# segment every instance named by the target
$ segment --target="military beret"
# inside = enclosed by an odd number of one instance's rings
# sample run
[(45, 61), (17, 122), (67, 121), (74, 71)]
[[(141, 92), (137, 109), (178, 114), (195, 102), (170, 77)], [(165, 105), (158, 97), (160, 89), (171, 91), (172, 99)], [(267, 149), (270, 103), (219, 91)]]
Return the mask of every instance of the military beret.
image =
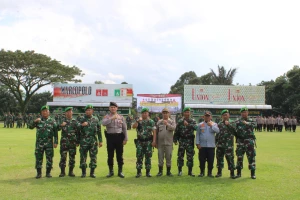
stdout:
[(85, 110), (89, 109), (93, 109), (93, 106), (90, 104), (88, 104), (85, 108)]
[(148, 112), (149, 112), (149, 109), (145, 107), (145, 109), (144, 107), (141, 111), (141, 113)]
[(213, 114), (209, 111), (205, 111), (204, 114), (204, 116), (211, 116)]
[(191, 108), (189, 107), (186, 107), (182, 110), (184, 111), (182, 112), (191, 111)]
[(240, 112), (248, 111), (248, 108), (246, 107), (242, 107), (240, 110)]
[(49, 110), (49, 106), (45, 105), (41, 107), (41, 111), (47, 109)]
[(73, 107), (67, 107), (67, 109), (66, 107), (64, 111), (66, 112), (73, 109)]
[(226, 114), (224, 113), (229, 113), (229, 110), (225, 109), (221, 111), (221, 115)]
[(118, 107), (117, 103), (113, 102), (110, 102), (110, 106), (113, 106)]
[(164, 112), (169, 112), (169, 109), (167, 108), (165, 108), (161, 111)]

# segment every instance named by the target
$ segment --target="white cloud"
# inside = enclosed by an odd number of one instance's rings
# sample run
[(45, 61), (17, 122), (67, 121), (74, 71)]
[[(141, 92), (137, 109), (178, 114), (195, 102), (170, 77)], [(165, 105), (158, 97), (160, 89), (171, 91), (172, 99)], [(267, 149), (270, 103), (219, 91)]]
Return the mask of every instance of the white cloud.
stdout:
[(124, 80), (124, 76), (119, 74), (118, 76), (118, 74), (108, 73), (108, 77), (111, 79), (116, 80)]

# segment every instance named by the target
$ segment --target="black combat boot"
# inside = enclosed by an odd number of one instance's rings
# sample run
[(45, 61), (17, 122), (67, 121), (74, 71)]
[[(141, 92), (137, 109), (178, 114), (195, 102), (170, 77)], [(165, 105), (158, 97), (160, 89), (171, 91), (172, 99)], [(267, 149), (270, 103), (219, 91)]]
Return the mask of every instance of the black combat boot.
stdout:
[(90, 177), (95, 178), (96, 178), (95, 173), (94, 175), (95, 168), (91, 168), (90, 173)]
[(73, 172), (74, 167), (69, 167), (69, 172), (68, 176), (73, 177), (75, 177), (75, 174)]
[(212, 175), (212, 169), (209, 169), (208, 172), (207, 176), (213, 178), (215, 177)]
[(48, 178), (52, 178), (51, 172), (51, 168), (47, 168), (46, 171), (46, 177)]
[(216, 176), (214, 177), (218, 177), (216, 178), (221, 177), (222, 177), (222, 168), (218, 168), (218, 171)]
[(255, 172), (255, 170), (251, 170), (251, 177), (252, 179), (256, 179)]
[(109, 172), (106, 177), (108, 178), (114, 176), (113, 166), (109, 166)]
[(122, 165), (118, 166), (118, 176), (121, 178), (125, 178), (125, 177), (122, 171)]
[(240, 178), (241, 176), (241, 169), (237, 169), (237, 174), (236, 178)]
[(159, 171), (157, 175), (155, 175), (159, 177), (162, 176), (163, 171), (163, 167), (160, 167), (159, 165)]
[(38, 179), (42, 177), (42, 169), (40, 168), (35, 169), (37, 170), (36, 180), (37, 179)]
[(173, 177), (171, 176), (173, 176), (171, 172), (171, 167), (167, 167), (167, 176)]
[(188, 167), (188, 175), (192, 177), (196, 177), (195, 176), (192, 172), (192, 167)]
[(61, 172), (59, 176), (60, 177), (64, 177), (65, 175), (65, 167), (61, 167)]
[(230, 169), (230, 178), (235, 179), (237, 178), (235, 175), (233, 168), (231, 171)]
[(202, 171), (200, 168), (200, 175), (199, 173), (198, 177), (204, 177), (204, 173), (205, 175), (204, 171), (205, 173), (204, 168)]
[(178, 176), (182, 176), (182, 167), (178, 167)]
[(146, 176), (148, 177), (152, 177), (152, 175), (150, 173), (150, 169), (146, 169)]
[(86, 168), (82, 168), (82, 173), (81, 178), (85, 178), (86, 176)]
[(137, 169), (137, 173), (136, 178), (138, 178), (142, 176), (141, 169)]

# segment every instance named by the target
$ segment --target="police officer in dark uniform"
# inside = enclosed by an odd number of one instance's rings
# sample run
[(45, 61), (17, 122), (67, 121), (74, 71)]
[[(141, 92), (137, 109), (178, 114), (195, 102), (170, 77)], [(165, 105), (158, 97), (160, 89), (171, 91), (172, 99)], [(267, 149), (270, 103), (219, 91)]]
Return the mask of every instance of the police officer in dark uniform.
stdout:
[(109, 172), (107, 176), (108, 177), (110, 177), (114, 175), (113, 167), (114, 163), (113, 159), (114, 157), (114, 151), (116, 151), (117, 160), (118, 164), (118, 176), (122, 178), (126, 177), (124, 176), (122, 172), (123, 164), (124, 164), (123, 159), (123, 146), (126, 145), (128, 139), (127, 135), (127, 131), (126, 122), (123, 116), (118, 114), (117, 112), (118, 108), (118, 105), (114, 102), (110, 102), (109, 111), (110, 109), (110, 114), (107, 115), (103, 118), (102, 123), (103, 126), (106, 126), (106, 130), (105, 134), (107, 142), (107, 150), (108, 158), (107, 163), (109, 167)]

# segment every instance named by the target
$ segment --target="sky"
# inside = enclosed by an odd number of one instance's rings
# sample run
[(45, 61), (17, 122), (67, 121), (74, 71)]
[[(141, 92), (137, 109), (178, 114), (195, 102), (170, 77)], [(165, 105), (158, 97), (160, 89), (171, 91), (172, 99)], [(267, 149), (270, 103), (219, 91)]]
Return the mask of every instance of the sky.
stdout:
[[(108, 84), (118, 84), (124, 81), (133, 84), (134, 94), (153, 94), (168, 93), (171, 87), (185, 71), (195, 71), (198, 76), (208, 73), (210, 69), (217, 70), (218, 65), (223, 66), (227, 69), (234, 68), (238, 70), (233, 84), (255, 85), (263, 80), (268, 81), (282, 75), (296, 65), (300, 65), (300, 16), (299, 12), (300, 2), (296, 0), (254, 0), (250, 1), (230, 0), (207, 1), (196, 0), (68, 0), (0, 0), (0, 49), (10, 50), (14, 51), (18, 49), (23, 51), (30, 50), (47, 55), (67, 65), (80, 67), (85, 75), (82, 79), (82, 83), (94, 83), (97, 79)], [(41, 90), (53, 90), (49, 85)]]

